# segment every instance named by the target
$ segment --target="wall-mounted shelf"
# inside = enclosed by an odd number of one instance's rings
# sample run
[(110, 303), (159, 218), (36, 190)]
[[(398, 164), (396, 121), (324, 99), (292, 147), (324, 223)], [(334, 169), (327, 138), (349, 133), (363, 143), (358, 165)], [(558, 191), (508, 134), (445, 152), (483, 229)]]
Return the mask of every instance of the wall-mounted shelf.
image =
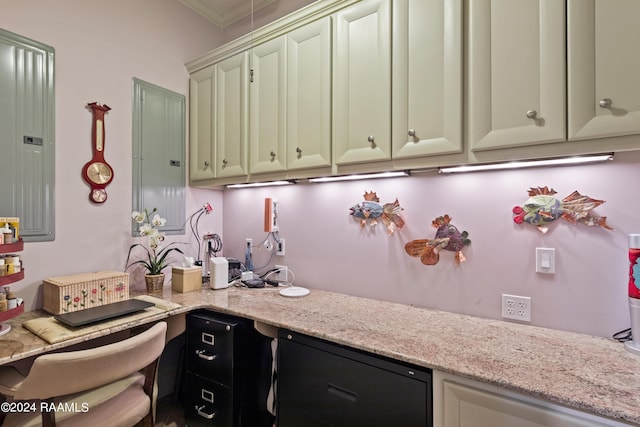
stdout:
[(22, 239), (19, 239), (19, 241), (15, 243), (8, 244), (4, 244), (0, 245), (0, 254), (4, 254), (8, 253), (17, 252), (23, 251), (24, 247), (24, 243)]
[[(10, 325), (1, 323), (19, 315), (24, 312), (24, 303), (23, 303), (13, 309), (0, 312), (0, 334), (1, 335), (8, 333), (11, 329)], [(5, 254), (19, 252), (24, 249), (24, 243), (22, 239), (19, 239), (18, 242), (0, 245), (0, 254)], [(21, 268), (19, 272), (10, 275), (0, 276), (0, 286), (4, 286), (24, 279), (24, 269)]]

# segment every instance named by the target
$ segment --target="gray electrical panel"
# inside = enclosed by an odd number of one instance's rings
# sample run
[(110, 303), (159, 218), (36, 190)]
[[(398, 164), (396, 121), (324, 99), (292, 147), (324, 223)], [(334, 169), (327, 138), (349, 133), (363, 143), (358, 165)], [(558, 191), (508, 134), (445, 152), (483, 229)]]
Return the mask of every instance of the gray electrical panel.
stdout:
[(20, 217), (20, 236), (26, 241), (45, 241), (54, 240), (54, 134), (54, 48), (7, 31), (0, 29), (0, 216)]

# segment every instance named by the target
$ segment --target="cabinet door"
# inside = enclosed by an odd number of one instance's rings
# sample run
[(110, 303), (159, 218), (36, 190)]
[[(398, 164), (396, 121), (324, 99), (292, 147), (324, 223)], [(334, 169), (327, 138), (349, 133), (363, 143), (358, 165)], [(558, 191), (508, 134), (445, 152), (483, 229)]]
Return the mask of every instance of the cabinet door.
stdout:
[(444, 381), (443, 386), (444, 397), (443, 427), (486, 427), (507, 426), (530, 427), (603, 427), (610, 424), (568, 414), (560, 412), (550, 407), (540, 406), (458, 384)]
[(214, 115), (215, 64), (193, 73), (190, 77), (190, 138), (189, 149), (190, 155), (190, 177), (191, 181), (210, 179), (215, 177), (215, 152), (213, 147)]
[(250, 115), (251, 129), (249, 163), (250, 174), (285, 170), (286, 161), (286, 60), (285, 37), (282, 36), (252, 48), (252, 73), (250, 104), (251, 116)]
[(216, 177), (228, 177), (247, 175), (248, 110), (248, 91), (247, 87), (248, 77), (248, 54), (244, 52), (219, 62), (216, 67), (215, 118)]
[(462, 13), (461, 0), (448, 1), (440, 0), (399, 0), (394, 2), (393, 25), (393, 117), (392, 125), (393, 139), (393, 158), (400, 158), (461, 152), (462, 148)]
[(391, 105), (391, 71), (390, 4), (389, 0), (364, 0), (339, 12), (335, 16), (334, 61), (333, 121), (334, 125), (334, 162), (338, 165), (391, 159), (390, 131)]
[(562, 141), (566, 139), (565, 122), (566, 115), (565, 66), (565, 2), (556, 0), (474, 0), (469, 3), (469, 65), (468, 72), (469, 138), (471, 150), (493, 149)]
[(331, 165), (331, 24), (330, 16), (297, 29), (287, 35), (287, 169), (297, 169), (327, 166)]
[(569, 107), (568, 135), (569, 139), (581, 139), (640, 133), (640, 57), (637, 53), (640, 36), (640, 27), (637, 20), (640, 15), (640, 2), (633, 0), (606, 1), (602, 0), (568, 0), (568, 81)]

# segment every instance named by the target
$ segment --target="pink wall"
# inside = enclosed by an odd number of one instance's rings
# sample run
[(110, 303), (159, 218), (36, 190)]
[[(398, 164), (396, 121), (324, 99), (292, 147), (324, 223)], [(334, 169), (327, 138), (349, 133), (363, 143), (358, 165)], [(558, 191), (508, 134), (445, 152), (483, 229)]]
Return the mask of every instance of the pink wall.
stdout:
[[(30, 0), (0, 0), (0, 27), (55, 47), (56, 133), (55, 217), (56, 221), (56, 238), (54, 242), (29, 243), (22, 254), (26, 278), (11, 287), (26, 301), (28, 310), (40, 305), (38, 291), (43, 278), (99, 270), (122, 270), (130, 240), (131, 187), (132, 81), (135, 77), (188, 96), (188, 73), (183, 64), (219, 45), (222, 32), (175, 0), (60, 0), (52, 1)], [(88, 186), (81, 180), (80, 169), (91, 157), (91, 114), (84, 106), (93, 101), (107, 104), (113, 109), (106, 116), (105, 157), (115, 170), (114, 182), (108, 187), (109, 200), (102, 206), (91, 205), (88, 200)], [(214, 205), (214, 212), (201, 221), (200, 232), (220, 232), (222, 228), (222, 193), (191, 189), (187, 193), (187, 216), (208, 201)], [(190, 235), (176, 236), (176, 240), (196, 242)]]
[[(224, 219), (225, 255), (244, 259), (243, 242), (248, 236), (257, 242), (265, 238), (262, 229), (263, 199), (271, 196), (279, 201), (280, 236), (286, 239), (286, 257), (275, 257), (273, 263), (288, 265), (295, 273), (295, 285), (328, 290), (490, 318), (500, 318), (501, 294), (507, 293), (532, 297), (532, 325), (606, 336), (629, 326), (627, 295), (627, 233), (640, 233), (640, 200), (635, 186), (640, 180), (640, 153), (620, 153), (610, 163), (585, 166), (528, 169), (518, 171), (473, 173), (457, 175), (421, 175), (396, 179), (324, 184), (298, 184), (294, 186), (236, 190), (224, 192)], [(586, 195), (607, 201), (594, 211), (608, 218), (615, 231), (571, 224), (563, 219), (553, 222), (547, 235), (528, 225), (517, 225), (512, 220), (511, 207), (525, 203), (528, 188), (538, 186), (554, 187), (561, 199), (575, 190)], [(443, 252), (437, 266), (426, 266), (404, 253), (404, 246), (409, 240), (434, 237), (433, 218), (446, 213), (453, 218), (453, 224), (468, 232), (473, 244), (463, 250), (468, 261), (459, 266), (454, 265), (452, 252)], [(392, 202), (397, 196), (403, 209), (406, 228), (389, 237), (382, 226), (362, 229), (348, 212), (349, 207), (361, 201), (363, 192), (374, 190), (383, 202)], [(551, 276), (535, 273), (535, 247), (556, 248), (557, 273)], [(268, 251), (255, 251), (254, 266), (262, 266), (268, 258)]]
[[(291, 267), (300, 285), (491, 318), (499, 318), (501, 293), (532, 296), (533, 325), (607, 336), (630, 325), (626, 299), (627, 265), (627, 233), (640, 232), (640, 203), (632, 186), (640, 180), (640, 153), (617, 154), (614, 162), (602, 165), (478, 173), (455, 176), (424, 175), (392, 180), (225, 191), (188, 189), (187, 216), (206, 202), (214, 204), (214, 213), (202, 219), (200, 232), (224, 232), (225, 255), (243, 258), (242, 244), (247, 236), (261, 241), (263, 197), (279, 199), (280, 235), (287, 240), (287, 256), (276, 261)], [(56, 241), (27, 244), (24, 251), (25, 279), (12, 286), (31, 308), (36, 307), (42, 278), (105, 269), (122, 270), (129, 243), (131, 192), (131, 83), (133, 77), (188, 95), (188, 75), (184, 63), (223, 43), (223, 33), (174, 0), (58, 0), (51, 2), (32, 0), (0, 0), (0, 27), (50, 45), (56, 48)], [(553, 186), (561, 198), (575, 190), (607, 201), (596, 213), (608, 216), (614, 232), (556, 221), (546, 236), (529, 226), (513, 224), (511, 207), (525, 202), (529, 186)], [(90, 157), (90, 113), (83, 107), (94, 100), (112, 106), (106, 120), (106, 157), (116, 171), (105, 206), (93, 206), (87, 200), (87, 187), (80, 178), (81, 168)], [(415, 238), (433, 238), (432, 219), (447, 212), (456, 226), (469, 231), (472, 245), (464, 250), (468, 262), (455, 267), (451, 253), (443, 253), (439, 265), (425, 266), (404, 254), (404, 243)], [(376, 191), (384, 203), (399, 198), (407, 227), (389, 237), (381, 227), (361, 229), (348, 213), (348, 208), (361, 200), (364, 191)], [(535, 247), (555, 247), (558, 271), (553, 277), (534, 273)], [(255, 266), (259, 266), (269, 258), (265, 251), (256, 253)], [(188, 235), (175, 237), (180, 241), (189, 241), (195, 253), (195, 239)]]

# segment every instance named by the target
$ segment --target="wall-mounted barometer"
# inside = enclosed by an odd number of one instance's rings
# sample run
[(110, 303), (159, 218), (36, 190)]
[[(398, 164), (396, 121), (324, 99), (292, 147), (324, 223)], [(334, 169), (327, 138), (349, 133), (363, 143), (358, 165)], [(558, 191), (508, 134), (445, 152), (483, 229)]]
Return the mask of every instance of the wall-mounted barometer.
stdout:
[(104, 119), (105, 113), (111, 109), (106, 105), (100, 105), (94, 102), (87, 105), (91, 108), (93, 115), (92, 140), (93, 157), (89, 162), (85, 164), (82, 170), (82, 176), (89, 185), (91, 189), (89, 198), (92, 202), (100, 204), (105, 202), (107, 198), (106, 187), (113, 179), (113, 170), (109, 164), (104, 160), (104, 152), (105, 132)]

